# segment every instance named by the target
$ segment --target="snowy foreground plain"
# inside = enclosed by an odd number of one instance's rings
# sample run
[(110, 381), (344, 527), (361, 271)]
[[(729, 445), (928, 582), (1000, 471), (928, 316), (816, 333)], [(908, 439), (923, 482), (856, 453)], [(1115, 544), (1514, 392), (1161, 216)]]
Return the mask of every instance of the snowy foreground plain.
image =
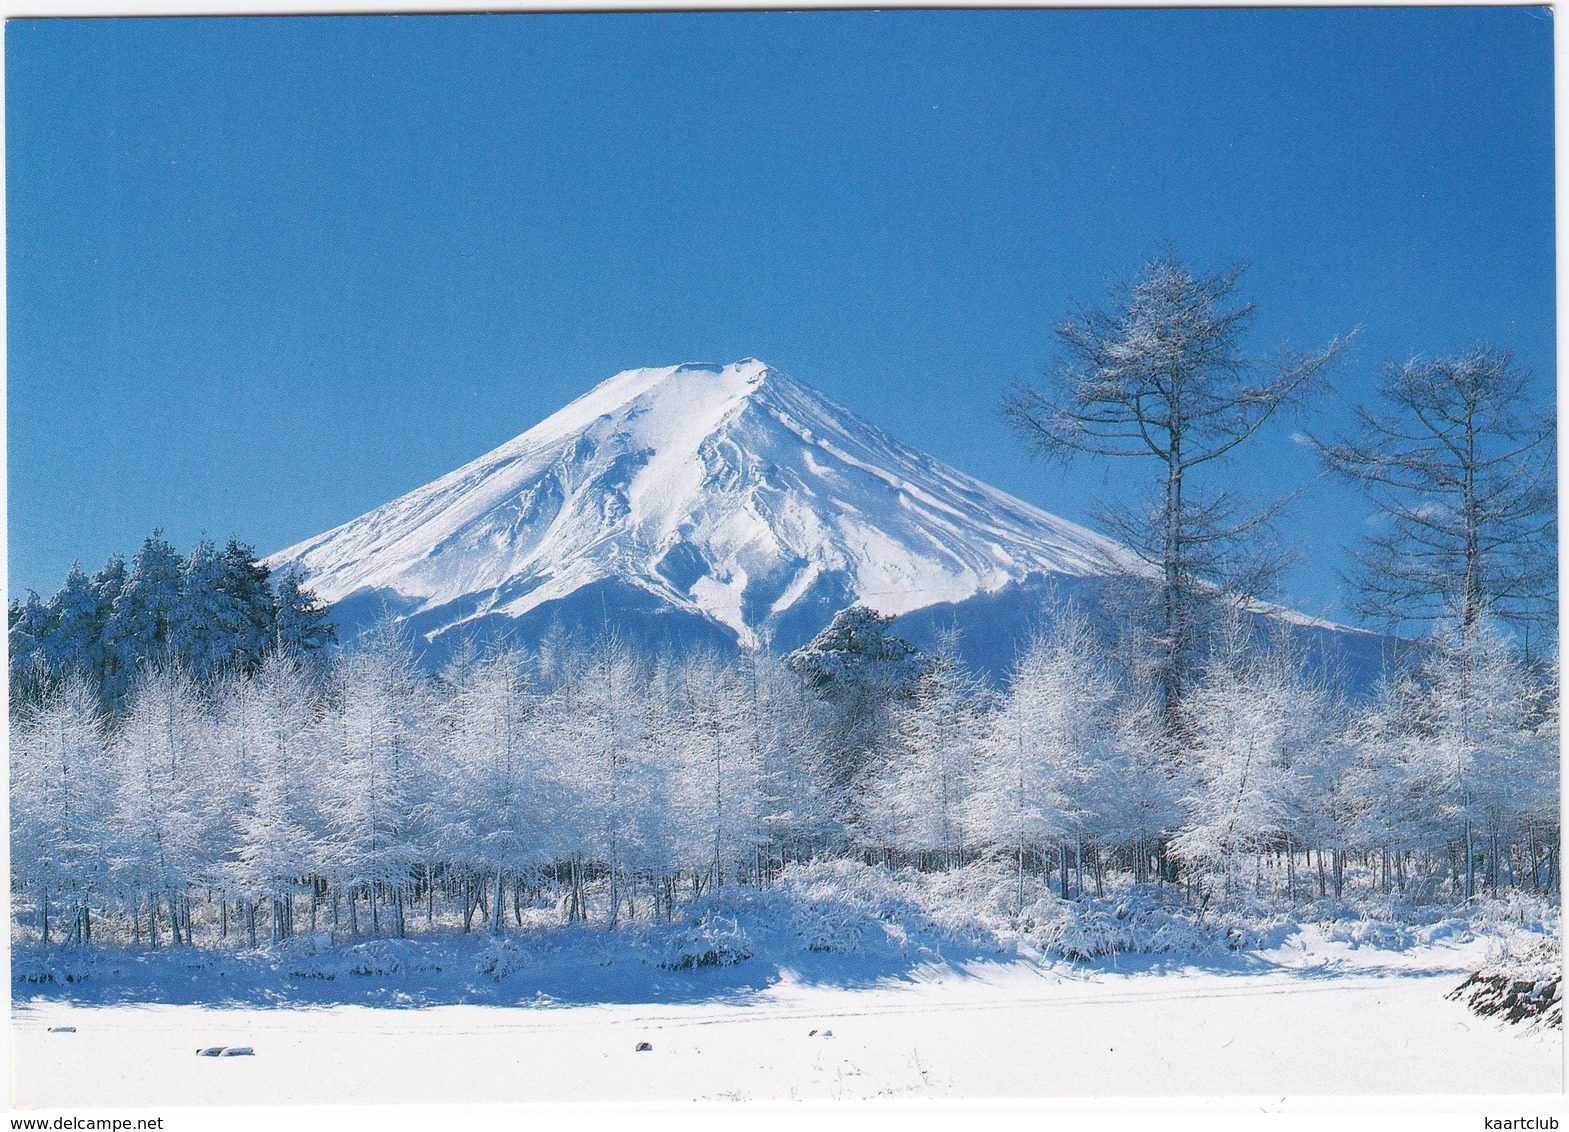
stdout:
[[(322, 938), (249, 951), (193, 950), (13, 953), (12, 1102), (17, 1108), (112, 1108), (128, 1106), (588, 1102), (971, 1100), (1082, 1097), (1524, 1095), (1562, 1091), (1562, 1031), (1478, 1016), (1445, 996), (1502, 949), (1517, 951), (1557, 933), (1557, 915), (1542, 901), (1491, 902), (1464, 914), (1434, 910), (1417, 926), (1338, 906), (1310, 906), (1295, 921), (1257, 909), (1245, 919), (1208, 917), (1127, 895), (1073, 904), (1037, 892), (1023, 931), (943, 921), (942, 902), (912, 883), (874, 887), (844, 864), (805, 875), (783, 891), (732, 891), (689, 908), (686, 922), (604, 928), (534, 928), (500, 940), (463, 933), (332, 945)], [(1061, 957), (1124, 931), (1150, 939), (1150, 949), (1074, 961)], [(197, 1047), (250, 1046), (253, 1056), (197, 1058)]]
[[(1560, 1032), (1530, 1032), (1476, 1016), (1442, 996), (1458, 982), (1459, 952), (1402, 956), (1409, 965), (1334, 975), (1302, 967), (1255, 973), (1194, 970), (1131, 974), (1020, 962), (921, 970), (900, 984), (847, 991), (788, 982), (745, 1001), (658, 1006), (625, 1004), (529, 1009), (458, 1006), (399, 1011), (349, 1006), (308, 1010), (135, 1006), (82, 1007), (37, 1003), (16, 1011), (13, 1033), (14, 1103), (20, 1108), (367, 1103), (635, 1102), (1067, 1097), (1071, 1096), (1529, 1094), (1558, 1092), (1562, 1085)], [(254, 1058), (195, 1058), (195, 1045), (250, 1045)], [(47, 1034), (51, 1025), (75, 1025), (75, 1034)]]

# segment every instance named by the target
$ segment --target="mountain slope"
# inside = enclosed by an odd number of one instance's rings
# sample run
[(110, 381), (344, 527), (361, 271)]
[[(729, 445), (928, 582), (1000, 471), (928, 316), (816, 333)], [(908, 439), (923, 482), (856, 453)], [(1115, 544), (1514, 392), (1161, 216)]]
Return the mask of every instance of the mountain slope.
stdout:
[(269, 567), (301, 566), (317, 593), (350, 622), (382, 608), (407, 621), (429, 645), (447, 645), (453, 633), (531, 623), (567, 612), (618, 623), (628, 617), (671, 618), (743, 646), (790, 647), (819, 629), (833, 611), (856, 600), (893, 614), (957, 602), (1047, 574), (1079, 579), (1106, 575), (1131, 562), (1123, 547), (979, 482), (893, 439), (779, 371), (750, 359), (727, 366), (691, 365), (621, 372), (498, 449), (347, 524), (270, 557)]

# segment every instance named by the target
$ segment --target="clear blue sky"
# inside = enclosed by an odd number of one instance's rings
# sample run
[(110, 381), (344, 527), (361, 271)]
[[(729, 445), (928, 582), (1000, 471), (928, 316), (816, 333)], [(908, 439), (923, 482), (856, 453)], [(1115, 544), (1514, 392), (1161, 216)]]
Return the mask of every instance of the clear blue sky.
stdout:
[[(1365, 329), (1321, 409), (1320, 428), (1368, 391), (1383, 360), (1491, 344), (1510, 349), (1552, 397), (1554, 349), (1551, 13), (1541, 8), (1411, 9), (754, 13), (15, 21), (6, 24), (9, 332), (8, 411), (10, 585), (53, 592), (74, 558), (90, 570), (160, 525), (183, 550), (204, 531), (275, 550), (354, 517), (505, 441), (612, 373), (634, 366), (763, 357), (910, 443), (1033, 503), (1079, 521), (1134, 473), (1081, 462), (1066, 471), (1031, 459), (997, 420), (996, 402), (1012, 378), (1035, 376), (1055, 356), (1051, 328), (1077, 304), (1099, 302), (1108, 278), (1167, 248), (1207, 269), (1246, 260), (1243, 292), (1258, 304), (1252, 349), (1311, 348), (1359, 324)], [(1285, 531), (1309, 556), (1288, 578), (1288, 597), (1313, 613), (1340, 613), (1338, 571), (1366, 516), (1354, 497), (1321, 481), (1287, 420), (1229, 474), (1258, 495), (1310, 485)]]

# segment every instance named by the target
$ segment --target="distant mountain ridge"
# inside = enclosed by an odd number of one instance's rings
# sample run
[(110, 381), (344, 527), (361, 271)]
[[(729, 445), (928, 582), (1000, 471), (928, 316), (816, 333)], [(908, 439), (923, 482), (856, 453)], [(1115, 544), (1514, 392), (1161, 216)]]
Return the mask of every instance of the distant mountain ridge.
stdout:
[(614, 630), (646, 643), (788, 650), (811, 638), (837, 610), (857, 601), (935, 632), (938, 619), (964, 626), (971, 602), (1019, 628), (1020, 610), (1039, 609), (1045, 589), (1083, 593), (1087, 583), (1145, 569), (1124, 546), (1008, 495), (900, 442), (782, 372), (753, 358), (727, 365), (692, 364), (621, 372), (490, 453), (357, 519), (269, 557), (269, 567), (298, 566), (347, 631), (386, 614), (406, 624), (422, 649), (437, 659), (462, 635), (536, 641), (551, 625)]

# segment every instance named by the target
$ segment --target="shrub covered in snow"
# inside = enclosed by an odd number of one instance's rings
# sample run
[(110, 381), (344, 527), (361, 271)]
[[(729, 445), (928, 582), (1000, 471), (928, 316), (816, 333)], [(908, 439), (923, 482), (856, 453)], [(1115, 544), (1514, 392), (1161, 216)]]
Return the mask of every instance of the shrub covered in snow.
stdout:
[(536, 959), (534, 952), (525, 941), (510, 937), (500, 937), (492, 939), (480, 948), (475, 958), (475, 969), (477, 973), (487, 975), (498, 982), (517, 971), (532, 965)]
[(1122, 952), (1221, 952), (1262, 945), (1282, 934), (1291, 925), (1286, 916), (1261, 906), (1207, 914), (1150, 886), (1131, 886), (1107, 896), (1066, 900), (1054, 893), (1041, 876), (1018, 873), (1007, 861), (984, 861), (944, 872), (896, 871), (844, 859), (789, 866), (773, 887), (736, 911), (743, 917), (764, 917), (785, 925), (801, 951), (851, 953), (877, 948), (908, 952), (939, 949), (953, 943), (1003, 953), (1016, 951), (1082, 961)]
[(1485, 1016), (1500, 1016), (1510, 1023), (1529, 1022), (1533, 1025), (1562, 1028), (1561, 950), (1556, 939), (1539, 938), (1519, 955), (1503, 951), (1491, 957), (1486, 965), (1466, 979), (1449, 997), (1462, 1000), (1476, 1013)]
[(977, 863), (944, 873), (903, 872), (897, 875), (934, 928), (973, 943), (1079, 961), (1121, 953), (1221, 952), (1262, 945), (1289, 925), (1287, 917), (1263, 906), (1244, 905), (1224, 912), (1205, 912), (1151, 885), (1132, 885), (1109, 889), (1107, 896), (1062, 899), (1043, 878), (1027, 872), (1021, 876), (1012, 864), (1002, 860)]
[(364, 976), (393, 974), (403, 969), (403, 959), (398, 948), (389, 941), (381, 940), (372, 940), (349, 948), (344, 956), (350, 960), (349, 973)]
[(659, 966), (673, 970), (735, 965), (751, 957), (753, 946), (735, 918), (711, 912), (686, 925), (682, 925), (665, 936)]
[(789, 927), (805, 951), (853, 953), (873, 944), (904, 943), (912, 929), (919, 931), (928, 926), (924, 911), (902, 875), (854, 861), (841, 859), (789, 866), (780, 878), (773, 897), (788, 908)]
[(1460, 906), (1416, 902), (1396, 895), (1369, 896), (1356, 901), (1324, 900), (1290, 910), (1299, 922), (1315, 924), (1326, 941), (1393, 951), (1443, 942), (1462, 943), (1475, 939), (1518, 940), (1517, 947), (1546, 936), (1557, 938), (1560, 931), (1560, 912), (1554, 900), (1522, 893), (1513, 893), (1503, 898), (1478, 896)]

